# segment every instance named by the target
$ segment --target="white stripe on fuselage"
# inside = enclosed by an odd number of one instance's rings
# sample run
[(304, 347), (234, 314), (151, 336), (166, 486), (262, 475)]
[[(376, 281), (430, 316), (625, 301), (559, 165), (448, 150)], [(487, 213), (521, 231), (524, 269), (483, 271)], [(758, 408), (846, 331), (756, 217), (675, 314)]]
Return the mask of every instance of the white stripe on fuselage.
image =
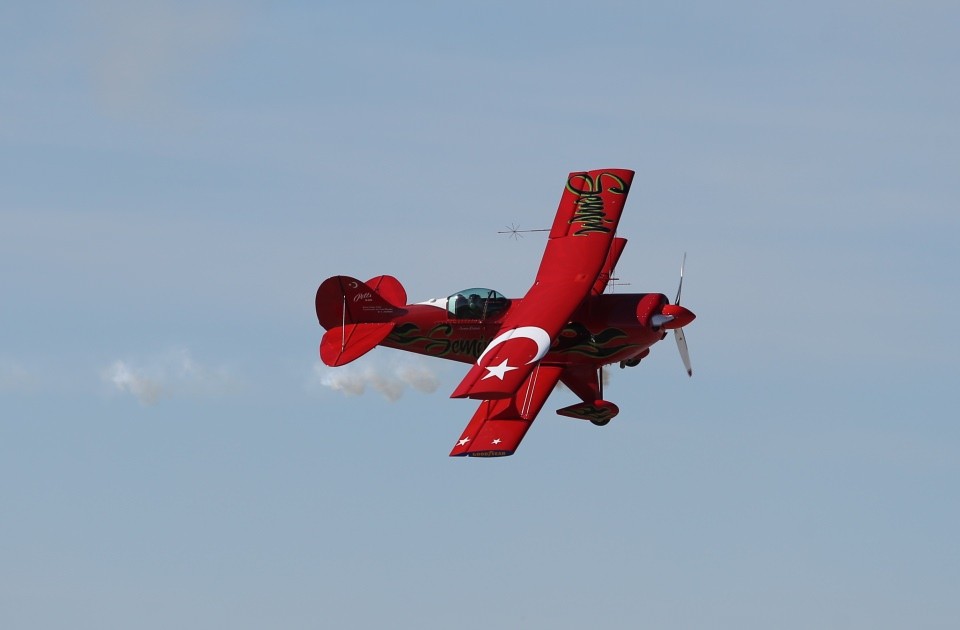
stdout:
[(416, 303), (419, 305), (423, 305), (430, 306), (446, 310), (448, 298), (435, 298), (422, 302)]

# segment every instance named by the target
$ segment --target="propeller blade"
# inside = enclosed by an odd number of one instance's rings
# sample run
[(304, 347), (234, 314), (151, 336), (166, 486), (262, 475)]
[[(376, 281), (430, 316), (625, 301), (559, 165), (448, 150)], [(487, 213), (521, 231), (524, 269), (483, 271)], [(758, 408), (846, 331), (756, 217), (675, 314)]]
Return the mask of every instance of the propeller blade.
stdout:
[(677, 344), (682, 360), (688, 375), (692, 377), (692, 368), (688, 349), (682, 328), (676, 328), (674, 331)]
[(681, 293), (682, 289), (683, 275), (685, 265), (686, 255), (686, 251), (683, 256), (680, 273), (680, 280), (676, 297), (673, 303), (679, 306)]

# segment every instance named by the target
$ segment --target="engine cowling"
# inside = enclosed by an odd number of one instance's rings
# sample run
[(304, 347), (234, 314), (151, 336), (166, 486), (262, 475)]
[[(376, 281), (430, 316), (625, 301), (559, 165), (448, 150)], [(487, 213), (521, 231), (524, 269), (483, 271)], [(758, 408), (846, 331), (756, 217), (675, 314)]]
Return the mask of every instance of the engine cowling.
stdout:
[(636, 308), (636, 316), (641, 325), (645, 327), (657, 327), (655, 317), (661, 314), (663, 308), (668, 305), (668, 298), (662, 294), (646, 294), (639, 299)]

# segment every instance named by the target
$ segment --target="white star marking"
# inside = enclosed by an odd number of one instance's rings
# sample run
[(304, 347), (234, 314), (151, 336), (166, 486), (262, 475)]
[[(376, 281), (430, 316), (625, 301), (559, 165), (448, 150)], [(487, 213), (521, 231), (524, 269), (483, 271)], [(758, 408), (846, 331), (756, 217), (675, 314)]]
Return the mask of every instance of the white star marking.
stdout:
[(502, 440), (499, 438), (492, 440), (492, 444), (496, 445), (500, 444)]
[(470, 440), (469, 436), (458, 441), (458, 445), (461, 446), (463, 446), (467, 444)]
[(508, 360), (504, 359), (500, 365), (494, 367), (488, 366), (485, 369), (489, 372), (480, 380), (485, 380), (490, 377), (495, 376), (502, 381), (506, 372), (518, 369), (517, 367), (512, 367), (508, 365)]

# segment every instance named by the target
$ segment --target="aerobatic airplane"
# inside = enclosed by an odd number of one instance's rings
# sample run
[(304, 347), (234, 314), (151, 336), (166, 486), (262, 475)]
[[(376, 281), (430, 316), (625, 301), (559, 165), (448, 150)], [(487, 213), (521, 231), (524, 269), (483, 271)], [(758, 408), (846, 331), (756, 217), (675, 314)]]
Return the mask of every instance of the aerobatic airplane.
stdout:
[(494, 290), (473, 287), (438, 299), (408, 305), (405, 290), (396, 278), (386, 275), (363, 282), (347, 276), (331, 276), (318, 287), (315, 312), (325, 331), (319, 349), (321, 360), (331, 368), (350, 363), (378, 345), (466, 363), (472, 366), (450, 397), (478, 399), (481, 404), (453, 447), (450, 456), (494, 457), (512, 455), (558, 382), (569, 388), (582, 402), (557, 410), (559, 415), (586, 420), (602, 427), (620, 411), (616, 405), (603, 399), (602, 368), (606, 365), (635, 366), (650, 353), (650, 347), (673, 330), (688, 375), (693, 375), (683, 329), (696, 315), (679, 304), (683, 273), (681, 265), (680, 287), (673, 303), (661, 293), (628, 294), (604, 293), (627, 240), (615, 234), (635, 172), (624, 169), (605, 169), (569, 174), (536, 278), (523, 298), (509, 299)]

